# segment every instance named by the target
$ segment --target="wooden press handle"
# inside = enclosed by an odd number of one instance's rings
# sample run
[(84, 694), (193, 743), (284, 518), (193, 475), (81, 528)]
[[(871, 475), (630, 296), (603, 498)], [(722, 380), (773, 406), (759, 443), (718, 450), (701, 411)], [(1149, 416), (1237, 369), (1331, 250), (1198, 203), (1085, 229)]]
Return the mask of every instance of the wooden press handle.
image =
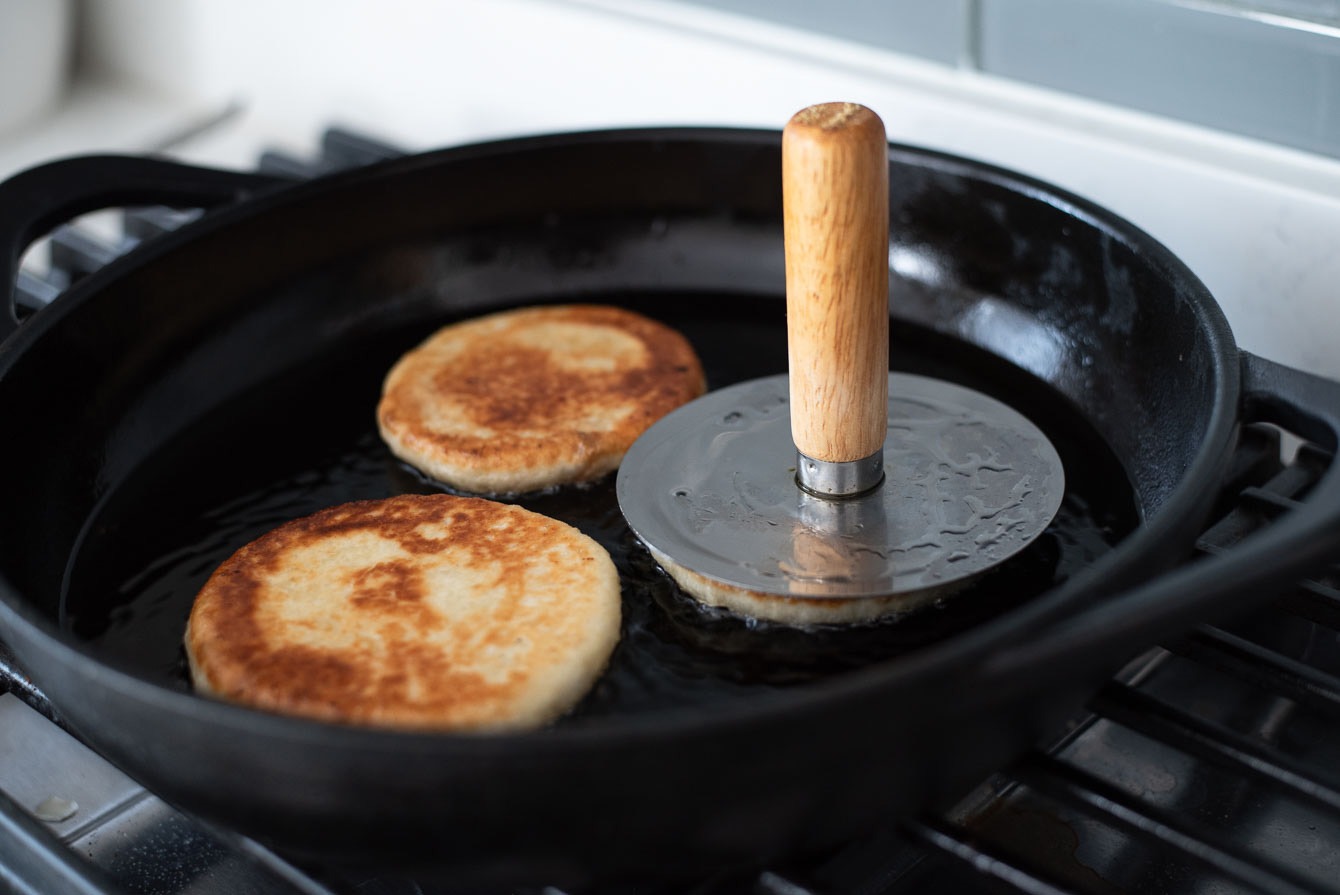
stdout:
[(797, 112), (784, 129), (782, 149), (784, 225), (792, 432), (797, 449), (810, 458), (833, 463), (856, 461), (882, 450), (887, 424), (888, 326), (888, 167), (886, 137), (882, 121), (873, 111), (854, 103), (826, 103)]

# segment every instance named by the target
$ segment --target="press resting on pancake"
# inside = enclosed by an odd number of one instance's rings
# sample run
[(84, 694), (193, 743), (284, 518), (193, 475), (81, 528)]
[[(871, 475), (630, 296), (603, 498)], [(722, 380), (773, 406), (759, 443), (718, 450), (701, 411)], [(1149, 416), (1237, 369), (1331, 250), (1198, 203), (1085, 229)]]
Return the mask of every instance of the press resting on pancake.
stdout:
[(831, 103), (806, 108), (793, 117), (783, 132), (782, 165), (789, 373), (713, 391), (666, 416), (639, 438), (624, 458), (616, 481), (620, 506), (633, 531), (680, 586), (699, 600), (751, 617), (793, 624), (852, 623), (906, 611), (951, 593), (1025, 548), (1047, 528), (1064, 496), (1064, 472), (1056, 449), (1030, 420), (992, 397), (947, 381), (888, 371), (889, 271), (888, 156), (883, 122), (870, 110), (852, 103)]

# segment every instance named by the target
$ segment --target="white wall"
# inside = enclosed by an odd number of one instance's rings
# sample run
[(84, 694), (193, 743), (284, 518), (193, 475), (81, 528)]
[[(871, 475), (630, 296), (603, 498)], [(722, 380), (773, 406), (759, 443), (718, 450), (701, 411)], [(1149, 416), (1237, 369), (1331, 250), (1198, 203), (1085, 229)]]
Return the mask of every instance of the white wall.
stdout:
[(884, 115), (891, 138), (969, 155), (1039, 176), (1109, 206), (1165, 242), (1204, 279), (1223, 305), (1244, 347), (1339, 379), (1340, 284), (1340, 162), (1014, 84), (664, 0), (325, 0), (94, 0), (86, 9), (84, 44), (88, 69), (184, 102), (240, 102), (267, 136), (300, 140), (332, 122), (363, 126), (389, 140), (421, 148), (509, 134), (635, 124), (722, 123), (779, 127), (793, 111), (811, 102), (840, 98), (865, 102)]

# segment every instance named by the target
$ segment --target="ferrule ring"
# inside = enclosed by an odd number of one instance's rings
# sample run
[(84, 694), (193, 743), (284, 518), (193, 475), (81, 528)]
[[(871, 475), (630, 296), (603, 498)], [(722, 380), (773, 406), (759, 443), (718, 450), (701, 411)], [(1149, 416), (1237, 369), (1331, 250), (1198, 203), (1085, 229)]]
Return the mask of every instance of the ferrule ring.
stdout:
[(884, 455), (882, 449), (868, 456), (854, 461), (834, 462), (814, 459), (797, 450), (796, 482), (798, 486), (807, 492), (819, 497), (837, 499), (859, 496), (876, 488), (884, 479), (883, 463)]

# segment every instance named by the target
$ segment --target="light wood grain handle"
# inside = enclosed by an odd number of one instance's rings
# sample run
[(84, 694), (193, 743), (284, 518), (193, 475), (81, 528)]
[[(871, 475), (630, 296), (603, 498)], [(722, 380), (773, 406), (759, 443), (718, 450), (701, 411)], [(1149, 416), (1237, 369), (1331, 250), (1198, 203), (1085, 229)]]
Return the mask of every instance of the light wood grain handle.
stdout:
[(888, 325), (888, 167), (886, 137), (882, 119), (865, 107), (850, 103), (829, 103), (806, 108), (794, 116), (784, 129), (782, 151), (785, 252), (792, 432), (796, 448), (808, 457), (829, 463), (849, 463), (882, 451), (887, 425)]

